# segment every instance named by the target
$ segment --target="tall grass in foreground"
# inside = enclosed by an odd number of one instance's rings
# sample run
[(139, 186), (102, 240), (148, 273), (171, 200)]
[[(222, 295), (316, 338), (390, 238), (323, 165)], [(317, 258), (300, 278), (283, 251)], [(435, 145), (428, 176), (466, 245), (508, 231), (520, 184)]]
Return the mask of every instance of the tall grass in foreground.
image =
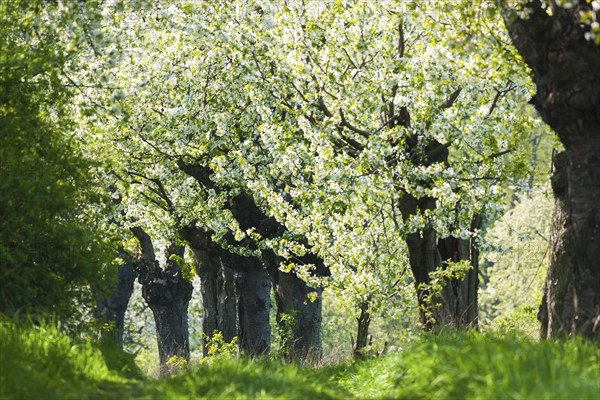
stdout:
[(116, 352), (110, 358), (107, 363), (106, 355), (112, 351), (106, 348), (103, 354), (101, 347), (88, 341), (72, 339), (51, 324), (36, 326), (21, 327), (5, 320), (0, 320), (0, 399), (71, 398), (84, 399), (90, 397), (101, 397), (120, 396), (114, 390), (114, 386), (127, 381), (124, 376), (132, 372), (124, 370), (117, 372), (111, 371), (108, 366), (117, 362), (119, 357)]
[(596, 345), (580, 341), (549, 342), (530, 342), (519, 339), (470, 334), (427, 336), (383, 357), (316, 369), (284, 364), (270, 359), (254, 360), (231, 358), (215, 358), (191, 367), (176, 376), (158, 380), (132, 376), (128, 368), (108, 368), (113, 359), (91, 343), (68, 338), (54, 327), (20, 328), (10, 323), (0, 322), (0, 399), (45, 399), (54, 398), (101, 399), (148, 398), (152, 399), (191, 398), (268, 398), (299, 399), (395, 398), (416, 399), (473, 398), (600, 399), (600, 350)]
[(488, 399), (506, 398), (511, 399), (600, 399), (600, 350), (596, 345), (578, 340), (560, 341), (530, 341), (514, 338), (496, 337), (473, 333), (448, 336), (426, 336), (418, 343), (410, 345), (403, 351), (392, 354), (382, 359), (373, 360), (352, 366), (340, 379), (339, 383), (352, 393), (367, 398), (442, 399), (463, 399), (467, 398)]

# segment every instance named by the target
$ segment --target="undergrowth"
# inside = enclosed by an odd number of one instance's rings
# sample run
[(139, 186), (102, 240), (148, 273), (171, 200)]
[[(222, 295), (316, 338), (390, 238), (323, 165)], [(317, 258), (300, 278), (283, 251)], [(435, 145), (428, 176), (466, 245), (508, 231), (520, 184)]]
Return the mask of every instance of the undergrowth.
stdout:
[(391, 352), (386, 356), (314, 369), (291, 365), (268, 359), (256, 360), (220, 356), (186, 368), (180, 374), (162, 379), (151, 379), (141, 376), (127, 355), (82, 339), (70, 338), (51, 325), (20, 327), (10, 322), (0, 322), (0, 399), (106, 399), (141, 398), (160, 399), (183, 398), (263, 398), (310, 399), (382, 398), (419, 399), (473, 398), (600, 399), (600, 350), (596, 345), (579, 340), (535, 342), (517, 338), (483, 335), (479, 333), (431, 336), (425, 336)]

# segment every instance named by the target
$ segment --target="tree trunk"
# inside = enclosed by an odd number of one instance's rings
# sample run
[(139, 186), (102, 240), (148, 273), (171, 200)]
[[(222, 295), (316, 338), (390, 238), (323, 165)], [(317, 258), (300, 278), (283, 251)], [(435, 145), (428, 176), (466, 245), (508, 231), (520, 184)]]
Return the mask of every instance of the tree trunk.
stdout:
[(223, 290), (224, 283), (220, 274), (220, 269), (218, 264), (212, 262), (208, 264), (199, 263), (198, 249), (192, 248), (192, 252), (196, 261), (196, 273), (200, 279), (201, 285), (201, 290), (203, 314), (202, 324), (203, 340), (203, 353), (204, 357), (208, 356), (208, 345), (210, 340), (216, 331), (220, 331), (221, 325), (223, 318), (219, 318), (219, 297), (224, 298), (218, 294)]
[(181, 358), (188, 362), (189, 360), (188, 307), (192, 292), (192, 284), (180, 277), (175, 277), (165, 274), (161, 277), (143, 285), (142, 294), (152, 311), (155, 318), (160, 365), (160, 374), (164, 376), (176, 371), (177, 366), (167, 364), (174, 355)]
[(184, 238), (189, 242), (195, 262), (196, 273), (200, 279), (201, 285), (203, 312), (203, 355), (208, 357), (208, 345), (215, 332), (221, 332), (223, 340), (229, 343), (238, 335), (237, 315), (233, 271), (228, 264), (223, 262), (224, 255), (229, 253), (218, 244), (213, 242), (210, 233), (197, 228), (188, 228), (184, 233)]
[[(197, 266), (197, 274), (201, 277), (205, 316), (203, 329), (206, 336), (210, 338), (215, 330), (220, 331), (225, 341), (230, 342), (233, 338), (238, 337), (240, 349), (247, 354), (252, 357), (267, 353), (269, 349), (271, 332), (269, 319), (270, 297), (270, 280), (263, 265), (257, 258), (240, 256), (222, 248), (219, 244), (213, 242), (210, 234), (196, 228), (188, 228), (185, 233), (186, 238), (190, 243)], [(206, 341), (204, 352), (207, 356)]]
[[(473, 240), (448, 237), (443, 239), (439, 239), (437, 245), (443, 268), (447, 267), (446, 261), (456, 262), (463, 261), (469, 261), (471, 268), (465, 272), (464, 277), (453, 278), (448, 280), (442, 292), (443, 303), (446, 316), (444, 321), (445, 325), (460, 327), (472, 327), (477, 328), (478, 324), (478, 305), (479, 269), (478, 250)], [(472, 232), (480, 228), (481, 222), (481, 218), (477, 215), (473, 218), (470, 231)]]
[(541, 323), (541, 337), (547, 338), (581, 334), (587, 337), (597, 340), (600, 333), (600, 236), (600, 165), (598, 161), (600, 154), (600, 139), (597, 144), (586, 143), (580, 146), (571, 145), (569, 149), (555, 157), (555, 170), (552, 181), (555, 201), (550, 238), (550, 261), (545, 283), (543, 299), (538, 316)]
[(504, 10), (505, 21), (514, 44), (532, 71), (537, 92), (532, 101), (545, 122), (556, 132), (565, 148), (565, 152), (555, 158), (555, 168), (552, 184), (555, 197), (555, 208), (552, 219), (550, 247), (550, 261), (544, 289), (543, 301), (539, 313), (542, 337), (552, 337), (581, 335), (597, 341), (600, 335), (600, 47), (583, 39), (587, 27), (579, 21), (581, 10), (589, 10), (591, 6), (582, 0), (573, 8), (567, 9), (550, 2), (552, 16), (547, 13), (540, 1), (535, 0), (525, 4), (529, 17), (523, 20), (508, 9)]
[[(477, 326), (478, 320), (477, 296), (478, 292), (478, 253), (473, 243), (469, 240), (451, 237), (439, 239), (435, 230), (428, 225), (422, 230), (408, 234), (405, 240), (409, 251), (409, 262), (415, 281), (421, 324), (427, 330), (432, 330), (437, 327), (455, 327), (460, 328)], [(414, 134), (406, 138), (407, 154), (416, 166), (427, 166), (435, 164), (449, 165), (449, 143), (443, 144), (433, 139), (425, 140)], [(401, 187), (397, 187), (400, 193), (397, 206), (404, 220), (427, 210), (435, 210), (437, 206), (434, 198), (427, 196), (416, 198)], [(455, 262), (469, 260), (472, 267), (463, 278), (446, 279), (442, 284), (441, 290), (432, 287), (431, 274), (438, 269), (445, 270), (448, 266), (447, 261)], [(393, 125), (410, 126), (410, 115), (406, 107), (401, 107)], [(462, 89), (458, 87), (439, 108), (444, 109), (452, 106), (460, 94)], [(473, 231), (480, 226), (480, 217), (474, 214), (470, 230)], [(423, 181), (416, 184), (425, 187), (430, 183)], [(390, 117), (394, 115), (392, 106), (389, 111)], [(387, 160), (393, 164), (395, 158), (391, 157)]]
[(271, 284), (269, 276), (259, 259), (231, 254), (230, 260), (235, 266), (235, 293), (237, 301), (237, 312), (239, 324), (239, 336), (240, 350), (249, 356), (254, 357), (268, 353), (270, 346), (271, 331), (269, 317)]
[(240, 339), (238, 315), (237, 307), (236, 282), (235, 271), (229, 266), (221, 260), (221, 265), (220, 276), (218, 279), (218, 295), (217, 311), (218, 315), (217, 322), (217, 328), (222, 334), (224, 341), (229, 342), (233, 341), (236, 337)]
[[(431, 228), (427, 228), (422, 231), (409, 234), (406, 239), (409, 255), (409, 262), (415, 281), (421, 324), (427, 330), (432, 330), (439, 327), (477, 327), (478, 319), (478, 304), (477, 300), (478, 284), (478, 252), (471, 240), (449, 237), (442, 239), (438, 239), (435, 230)], [(432, 291), (431, 273), (438, 269), (447, 269), (447, 261), (455, 262), (469, 260), (472, 268), (467, 271), (464, 278), (458, 278), (446, 279), (439, 293)], [(419, 212), (436, 207), (434, 199), (427, 197), (418, 200), (406, 193), (398, 204), (404, 219)], [(479, 216), (475, 216), (472, 222), (471, 231), (479, 227), (481, 220)]]
[(361, 303), (360, 308), (360, 314), (357, 320), (357, 334), (356, 343), (354, 347), (353, 352), (355, 357), (360, 358), (364, 357), (364, 351), (368, 345), (369, 331), (369, 326), (371, 321), (369, 309), (370, 305), (369, 299)]
[(99, 298), (96, 303), (96, 308), (94, 313), (96, 318), (109, 325), (108, 327), (102, 327), (99, 336), (102, 341), (113, 343), (122, 349), (123, 345), (124, 321), (128, 303), (133, 291), (136, 274), (133, 263), (126, 262), (126, 263), (118, 267), (117, 278), (117, 287), (112, 296)]
[[(322, 288), (313, 288), (309, 286), (293, 272), (286, 273), (279, 270), (279, 262), (274, 254), (270, 251), (263, 251), (263, 261), (266, 266), (273, 283), (277, 310), (276, 318), (279, 329), (282, 335), (284, 349), (288, 361), (300, 361), (315, 364), (321, 360), (323, 350), (321, 338), (322, 322)], [(309, 295), (316, 297), (313, 301), (309, 299)]]
[(168, 361), (173, 357), (177, 356), (188, 362), (189, 358), (188, 307), (192, 294), (193, 288), (192, 283), (183, 278), (180, 268), (174, 261), (170, 261), (169, 257), (173, 254), (183, 257), (183, 248), (172, 245), (168, 247), (166, 252), (167, 264), (162, 270), (154, 254), (154, 249), (149, 236), (140, 227), (130, 229), (138, 239), (142, 248), (142, 261), (137, 265), (138, 279), (142, 286), (142, 296), (152, 311), (155, 319), (160, 366), (160, 374), (163, 376), (176, 371), (177, 365), (169, 365)]

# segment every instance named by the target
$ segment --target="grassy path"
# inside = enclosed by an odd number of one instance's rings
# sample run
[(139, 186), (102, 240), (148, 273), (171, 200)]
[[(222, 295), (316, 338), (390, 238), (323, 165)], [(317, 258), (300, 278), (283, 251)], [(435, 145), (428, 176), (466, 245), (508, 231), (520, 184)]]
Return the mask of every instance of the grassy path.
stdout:
[(559, 399), (600, 399), (600, 350), (596, 345), (579, 341), (537, 342), (475, 334), (424, 338), (386, 356), (369, 360), (316, 369), (282, 364), (274, 360), (217, 359), (190, 368), (176, 376), (157, 380), (147, 379), (136, 373), (134, 365), (105, 352), (88, 342), (76, 342), (49, 326), (35, 329), (21, 329), (4, 322), (0, 327), (0, 399), (148, 399), (243, 398), (321, 399), (376, 398), (430, 399), (462, 398)]

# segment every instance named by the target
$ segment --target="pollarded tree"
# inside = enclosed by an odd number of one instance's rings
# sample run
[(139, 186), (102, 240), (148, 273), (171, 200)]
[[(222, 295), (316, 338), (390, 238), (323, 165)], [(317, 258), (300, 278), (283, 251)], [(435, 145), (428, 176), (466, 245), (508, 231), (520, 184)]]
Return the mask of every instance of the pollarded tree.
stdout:
[(530, 68), (537, 91), (532, 101), (544, 121), (556, 132), (565, 149), (554, 158), (554, 174), (551, 181), (555, 197), (555, 204), (551, 232), (550, 262), (539, 314), (542, 337), (556, 337), (564, 335), (581, 335), (598, 340), (600, 336), (600, 237), (600, 161), (600, 1), (541, 1), (521, 1), (509, 6), (502, 1), (505, 22), (514, 44)]

